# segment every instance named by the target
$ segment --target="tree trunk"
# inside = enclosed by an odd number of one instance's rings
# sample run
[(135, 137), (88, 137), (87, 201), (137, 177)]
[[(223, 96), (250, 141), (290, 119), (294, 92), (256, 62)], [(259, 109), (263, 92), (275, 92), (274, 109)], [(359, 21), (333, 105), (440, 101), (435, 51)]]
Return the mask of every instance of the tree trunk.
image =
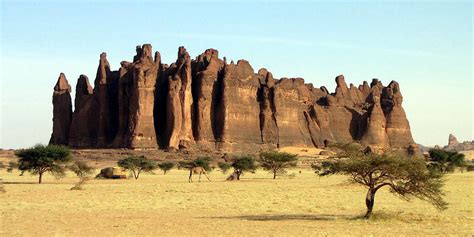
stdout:
[(273, 179), (276, 179), (277, 174), (275, 170), (273, 173)]
[(375, 198), (375, 194), (377, 190), (375, 189), (369, 189), (366, 196), (366, 201), (367, 211), (364, 217), (366, 219), (368, 219), (370, 216), (372, 212), (374, 204)]
[(41, 171), (39, 174), (39, 179), (38, 183), (41, 184), (42, 182), (42, 177), (43, 173)]

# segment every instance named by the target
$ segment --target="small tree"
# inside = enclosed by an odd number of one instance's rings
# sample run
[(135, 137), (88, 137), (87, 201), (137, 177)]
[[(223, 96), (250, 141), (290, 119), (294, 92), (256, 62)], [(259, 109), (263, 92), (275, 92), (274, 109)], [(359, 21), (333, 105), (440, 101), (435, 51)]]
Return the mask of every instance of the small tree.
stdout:
[(454, 171), (456, 167), (458, 167), (462, 168), (467, 166), (467, 162), (465, 160), (465, 156), (463, 153), (459, 153), (454, 151), (447, 151), (439, 149), (431, 149), (429, 152), (430, 156), (430, 160), (429, 167), (433, 169), (435, 169), (441, 172), (445, 173)]
[(368, 190), (365, 201), (367, 207), (367, 211), (364, 217), (369, 218), (372, 212), (375, 200), (375, 194), (381, 188), (386, 186), (390, 188), (390, 191), (405, 200), (410, 200), (412, 196), (429, 202), (441, 210), (446, 208), (447, 204), (442, 197), (444, 194), (441, 190), (444, 184), (441, 173), (428, 169), (424, 160), (417, 158), (409, 158), (393, 153), (386, 153), (381, 155), (373, 154), (365, 154), (359, 150), (347, 146), (342, 148), (342, 152), (337, 155), (338, 160), (325, 162), (318, 166), (315, 166), (320, 176), (335, 174), (349, 175), (350, 181), (365, 186)]
[(65, 169), (63, 165), (71, 160), (70, 151), (67, 147), (62, 146), (50, 145), (46, 146), (42, 145), (37, 145), (31, 148), (19, 150), (14, 154), (19, 158), (18, 167), (21, 171), (28, 171), (35, 175), (39, 175), (38, 183), (42, 183), (42, 177), (45, 172), (49, 172), (59, 179), (65, 175)]
[(220, 162), (219, 161), (218, 166), (221, 170), (223, 174), (226, 174), (229, 169), (232, 168), (231, 164), (224, 162)]
[(201, 167), (205, 169), (203, 170), (209, 171), (213, 170), (212, 169), (210, 165), (213, 159), (207, 156), (201, 156), (203, 157), (199, 157), (194, 160), (187, 160), (178, 162), (178, 168), (188, 169), (192, 169), (196, 167)]
[(147, 159), (145, 156), (131, 156), (124, 159), (118, 161), (118, 166), (130, 171), (135, 179), (138, 179), (141, 172), (150, 172), (157, 168), (156, 162), (152, 160)]
[(69, 166), (69, 169), (76, 174), (79, 178), (79, 182), (75, 184), (75, 186), (70, 190), (80, 190), (82, 189), (82, 185), (88, 180), (94, 171), (94, 168), (91, 167), (87, 165), (88, 164), (82, 161), (76, 161), (73, 165)]
[(285, 174), (286, 173), (286, 169), (290, 167), (295, 167), (297, 163), (297, 155), (284, 152), (272, 151), (268, 151), (266, 152), (261, 152), (259, 156), (260, 156), (260, 164), (263, 169), (273, 173), (273, 179), (276, 179), (277, 175)]
[(167, 161), (160, 163), (159, 162), (158, 166), (162, 171), (163, 169), (164, 174), (165, 174), (170, 170), (175, 167), (175, 163), (171, 162), (165, 162)]
[(240, 176), (245, 172), (254, 172), (257, 167), (256, 163), (253, 157), (251, 156), (246, 155), (242, 156), (234, 157), (232, 162), (231, 165), (234, 169), (234, 173), (227, 179), (232, 180), (234, 179), (234, 176), (236, 180), (240, 180)]

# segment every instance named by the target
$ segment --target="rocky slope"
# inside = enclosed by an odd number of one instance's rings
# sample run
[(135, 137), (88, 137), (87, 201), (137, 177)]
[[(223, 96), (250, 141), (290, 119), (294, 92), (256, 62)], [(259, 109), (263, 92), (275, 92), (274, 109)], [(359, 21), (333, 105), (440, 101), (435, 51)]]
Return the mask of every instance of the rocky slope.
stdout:
[(270, 71), (263, 68), (256, 73), (248, 61), (243, 60), (227, 63), (225, 57), (221, 59), (216, 49), (209, 49), (192, 60), (185, 47), (179, 47), (176, 61), (170, 65), (162, 64), (159, 52), (152, 53), (152, 45), (137, 46), (133, 62), (122, 61), (119, 70), (112, 71), (105, 52), (100, 55), (99, 64), (93, 89), (87, 76), (80, 75), (77, 84), (73, 113), (69, 85), (65, 75), (61, 74), (54, 88), (53, 101), (53, 133), (49, 143), (67, 145), (78, 148), (191, 149), (234, 151), (266, 149), (285, 146), (324, 147), (327, 142), (356, 142), (380, 148), (394, 148), (414, 152), (416, 148), (402, 104), (403, 99), (398, 83), (393, 81), (386, 86), (374, 78), (370, 85), (366, 82), (359, 86), (347, 85), (344, 76), (336, 76), (336, 93), (331, 93), (324, 87), (316, 88), (311, 84), (306, 84), (302, 78), (287, 78), (275, 79)]

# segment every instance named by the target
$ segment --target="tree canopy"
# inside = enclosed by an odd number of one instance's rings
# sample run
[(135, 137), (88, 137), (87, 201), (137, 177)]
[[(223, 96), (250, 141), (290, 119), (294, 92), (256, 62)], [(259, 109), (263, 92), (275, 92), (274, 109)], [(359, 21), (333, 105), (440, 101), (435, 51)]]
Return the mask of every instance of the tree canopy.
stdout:
[(165, 174), (175, 166), (175, 163), (167, 161), (163, 162), (162, 162), (158, 164), (158, 166), (162, 171), (163, 169), (164, 174)]
[(119, 166), (132, 172), (133, 175), (135, 179), (138, 179), (141, 172), (150, 172), (157, 168), (157, 165), (155, 161), (148, 159), (144, 156), (131, 156), (124, 159), (118, 161), (118, 166)]
[(203, 170), (209, 171), (213, 170), (212, 169), (210, 165), (212, 161), (212, 158), (207, 156), (202, 156), (200, 157), (199, 157), (194, 160), (186, 160), (178, 162), (178, 166), (179, 168), (190, 169), (197, 167), (201, 167), (205, 169)]
[(254, 172), (257, 167), (255, 160), (252, 156), (247, 155), (243, 155), (241, 156), (237, 156), (232, 159), (232, 161), (231, 165), (234, 169), (234, 173), (230, 176), (235, 176), (236, 180), (240, 180), (240, 176), (245, 172)]
[(42, 183), (42, 177), (45, 172), (49, 172), (53, 174), (56, 178), (62, 178), (65, 174), (65, 168), (63, 165), (71, 160), (71, 153), (69, 148), (62, 146), (50, 145), (46, 146), (42, 145), (37, 145), (33, 147), (26, 149), (22, 149), (15, 152), (15, 154), (19, 159), (18, 164), (18, 168), (22, 171), (27, 171), (35, 175), (39, 175), (38, 183)]
[(443, 199), (444, 194), (441, 189), (444, 183), (443, 175), (439, 172), (428, 169), (426, 163), (423, 159), (410, 157), (405, 157), (397, 153), (371, 154), (365, 154), (360, 150), (350, 146), (341, 146), (338, 154), (336, 160), (324, 162), (313, 167), (317, 170), (320, 176), (335, 174), (348, 175), (351, 182), (365, 186), (368, 190), (366, 197), (366, 201), (367, 211), (364, 217), (368, 219), (372, 212), (375, 200), (375, 195), (378, 190), (383, 187), (388, 187), (392, 193), (405, 200), (409, 200), (414, 197), (428, 202), (432, 204), (437, 208), (441, 210), (446, 208), (447, 204)]
[(286, 169), (290, 167), (295, 167), (297, 163), (297, 155), (284, 152), (272, 151), (268, 151), (264, 152), (261, 152), (259, 155), (260, 160), (259, 161), (262, 168), (272, 173), (274, 178), (275, 180), (277, 175), (281, 175), (286, 173)]
[(447, 151), (439, 149), (431, 149), (429, 152), (430, 156), (430, 160), (431, 162), (429, 164), (430, 168), (435, 169), (441, 172), (445, 173), (454, 171), (456, 167), (463, 167), (467, 166), (467, 162), (465, 160), (465, 156), (463, 153), (459, 153), (455, 151)]

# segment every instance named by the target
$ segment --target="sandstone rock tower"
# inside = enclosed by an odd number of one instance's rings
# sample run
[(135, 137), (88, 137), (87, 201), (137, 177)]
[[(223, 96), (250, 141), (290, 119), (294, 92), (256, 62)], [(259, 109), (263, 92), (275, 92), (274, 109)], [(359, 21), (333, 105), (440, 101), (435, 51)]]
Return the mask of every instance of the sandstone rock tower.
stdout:
[(275, 79), (270, 71), (264, 68), (255, 71), (247, 60), (239, 60), (228, 64), (226, 58), (221, 59), (217, 50), (208, 49), (193, 60), (184, 47), (179, 47), (176, 61), (169, 65), (162, 63), (159, 51), (153, 54), (151, 45), (136, 46), (136, 53), (132, 62), (122, 61), (119, 69), (115, 71), (111, 69), (106, 53), (101, 53), (93, 89), (86, 75), (80, 75), (76, 85), (76, 94), (73, 113), (69, 85), (64, 74), (60, 75), (55, 87), (53, 97), (53, 132), (50, 143), (83, 148), (178, 149), (218, 149), (228, 151), (282, 147), (289, 146), (323, 147), (328, 141), (345, 143), (356, 142), (376, 147), (408, 150), (416, 147), (411, 134), (409, 123), (402, 105), (403, 99), (398, 82), (393, 81), (386, 87), (376, 78), (370, 84), (365, 81), (360, 85), (348, 84), (342, 74), (335, 78), (336, 88), (333, 94), (325, 87), (316, 88), (311, 84), (306, 84), (302, 78), (287, 78)]

